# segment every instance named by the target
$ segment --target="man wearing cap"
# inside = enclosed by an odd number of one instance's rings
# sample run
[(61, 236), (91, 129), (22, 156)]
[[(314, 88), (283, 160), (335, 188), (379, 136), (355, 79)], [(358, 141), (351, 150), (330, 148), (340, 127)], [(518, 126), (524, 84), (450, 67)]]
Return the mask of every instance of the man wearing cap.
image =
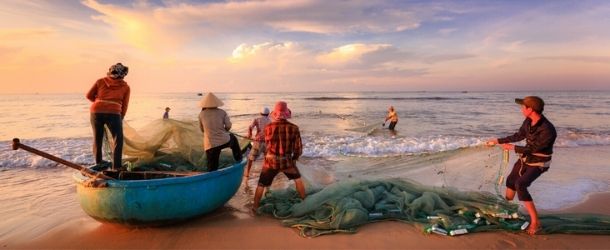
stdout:
[(199, 115), (199, 123), (201, 131), (204, 133), (204, 149), (206, 154), (208, 171), (216, 171), (218, 168), (221, 150), (230, 146), (234, 158), (237, 162), (241, 162), (242, 158), (240, 147), (236, 137), (232, 134), (228, 132), (231, 128), (232, 124), (227, 114), (224, 110), (217, 108), (223, 105), (223, 102), (212, 93), (207, 93), (202, 99), (199, 104), (202, 109)]
[[(506, 181), (506, 199), (511, 201), (514, 197), (516, 192), (520, 201), (523, 201), (526, 208), (531, 219), (531, 223), (527, 229), (528, 234), (536, 234), (541, 228), (534, 202), (527, 188), (543, 173), (549, 170), (553, 149), (553, 145), (556, 139), (557, 135), (554, 125), (542, 114), (544, 109), (544, 102), (540, 97), (534, 96), (528, 96), (522, 99), (515, 99), (516, 103), (521, 105), (521, 112), (526, 118), (519, 130), (513, 135), (488, 141), (488, 145), (494, 145), (499, 144), (505, 150), (513, 150), (521, 157), (515, 164)], [(518, 146), (509, 143), (521, 141), (526, 138), (526, 146)]]
[(270, 118), (268, 117), (269, 113), (269, 108), (263, 107), (260, 114), (261, 116), (254, 119), (248, 129), (248, 133), (247, 137), (252, 139), (252, 131), (256, 126), (256, 136), (253, 140), (253, 144), (252, 148), (248, 157), (247, 168), (245, 175), (248, 179), (251, 168), (252, 163), (257, 159), (260, 153), (266, 151), (264, 130), (267, 125), (271, 122)]
[(268, 124), (264, 130), (266, 149), (264, 161), (254, 198), (253, 211), (258, 209), (261, 197), (265, 188), (270, 186), (274, 178), (279, 172), (283, 172), (290, 180), (294, 180), (296, 189), (302, 199), (305, 199), (305, 190), (296, 162), (302, 154), (302, 143), (298, 126), (287, 121), (291, 116), (291, 112), (288, 108), (286, 102), (280, 101), (275, 104), (274, 110), (270, 114), (272, 122)]

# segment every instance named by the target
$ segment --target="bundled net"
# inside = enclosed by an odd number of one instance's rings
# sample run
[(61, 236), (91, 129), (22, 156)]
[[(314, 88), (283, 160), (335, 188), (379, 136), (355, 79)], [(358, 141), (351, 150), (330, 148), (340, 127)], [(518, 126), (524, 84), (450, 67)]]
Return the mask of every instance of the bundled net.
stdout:
[[(303, 202), (293, 190), (271, 191), (263, 200), (259, 212), (272, 215), (282, 220), (285, 225), (298, 228), (302, 236), (310, 237), (337, 232), (354, 232), (358, 226), (382, 220), (395, 220), (418, 224), (425, 232), (446, 235), (456, 235), (481, 231), (500, 230), (512, 231), (526, 229), (529, 218), (519, 212), (518, 202), (508, 202), (503, 197), (505, 176), (509, 163), (508, 154), (496, 148), (478, 146), (451, 151), (416, 156), (389, 158), (382, 163), (363, 169), (356, 166), (351, 167), (351, 174), (355, 176), (360, 172), (358, 180), (342, 181), (320, 189), (313, 190)], [(610, 234), (610, 217), (601, 215), (579, 214), (541, 215), (542, 233), (563, 233)], [(379, 180), (373, 180), (366, 174), (370, 171), (384, 173)], [(413, 177), (426, 183), (425, 185), (405, 180)], [(401, 179), (390, 179), (386, 176), (402, 176)]]
[[(123, 149), (124, 161), (124, 165), (127, 165), (128, 170), (136, 170), (143, 171), (150, 170), (173, 171), (206, 171), (206, 157), (203, 147), (203, 134), (199, 127), (198, 121), (182, 121), (170, 119), (161, 119), (153, 121), (147, 125), (137, 130), (133, 128), (125, 122), (123, 123), (124, 143)], [(230, 150), (223, 150), (220, 157), (220, 163), (219, 168), (227, 167), (235, 163)], [(239, 142), (243, 150), (249, 145), (249, 141), (241, 138)], [(106, 152), (111, 152), (107, 148)]]
[[(361, 180), (336, 183), (310, 194), (303, 202), (294, 190), (269, 191), (261, 203), (259, 212), (272, 215), (282, 221), (284, 225), (297, 228), (301, 236), (312, 237), (338, 232), (355, 233), (357, 226), (383, 220), (395, 220), (419, 224), (425, 232), (451, 236), (474, 232), (501, 230), (515, 231), (524, 229), (528, 218), (518, 213), (518, 205), (507, 201), (489, 192), (459, 191), (444, 188), (430, 187), (404, 180), (386, 180), (372, 181)], [(544, 227), (542, 233), (610, 234), (610, 216), (578, 214), (566, 214), (564, 215), (549, 215), (539, 216)]]

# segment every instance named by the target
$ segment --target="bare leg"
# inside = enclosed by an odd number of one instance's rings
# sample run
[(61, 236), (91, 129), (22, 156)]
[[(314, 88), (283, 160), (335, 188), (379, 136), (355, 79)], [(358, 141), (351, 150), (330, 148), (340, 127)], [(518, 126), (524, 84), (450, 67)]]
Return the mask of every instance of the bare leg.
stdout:
[(249, 177), (250, 172), (252, 164), (253, 164), (253, 161), (249, 159), (248, 158), (246, 171), (244, 177), (246, 177), (247, 180)]
[(533, 201), (525, 201), (524, 204), (530, 216), (530, 224), (527, 230), (528, 234), (532, 235), (536, 234), (537, 230), (540, 226), (540, 225), (537, 212), (535, 205)]
[(299, 178), (294, 180), (295, 182), (295, 187), (301, 198), (301, 199), (305, 199), (306, 195), (304, 185), (301, 179), (302, 178)]
[(514, 197), (516, 192), (515, 191), (515, 190), (508, 188), (506, 188), (505, 195), (506, 200), (511, 201), (512, 201)]
[(252, 209), (255, 213), (258, 208), (260, 204), (260, 201), (262, 197), (263, 193), (265, 189), (265, 187), (259, 184), (255, 192), (253, 205)]

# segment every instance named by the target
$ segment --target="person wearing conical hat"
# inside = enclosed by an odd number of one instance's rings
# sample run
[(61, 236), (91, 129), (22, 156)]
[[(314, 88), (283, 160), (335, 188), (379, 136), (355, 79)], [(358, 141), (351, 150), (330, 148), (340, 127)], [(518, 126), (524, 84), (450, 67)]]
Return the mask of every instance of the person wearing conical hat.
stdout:
[(203, 97), (199, 103), (199, 105), (202, 109), (199, 115), (199, 123), (201, 131), (204, 133), (203, 144), (207, 159), (207, 165), (208, 171), (216, 171), (218, 168), (221, 150), (230, 146), (234, 158), (237, 162), (241, 162), (242, 156), (237, 138), (232, 134), (228, 132), (231, 128), (232, 124), (228, 115), (224, 110), (217, 108), (223, 105), (223, 102), (210, 92)]
[(302, 199), (305, 199), (306, 195), (304, 185), (299, 170), (296, 165), (296, 162), (302, 154), (302, 144), (299, 127), (286, 119), (291, 118), (291, 111), (288, 107), (286, 102), (282, 101), (278, 101), (273, 110), (269, 115), (273, 121), (266, 126), (264, 131), (266, 148), (264, 163), (260, 175), (257, 188), (255, 193), (252, 211), (256, 213), (265, 188), (270, 186), (276, 175), (281, 172), (289, 179), (294, 181), (296, 189)]
[[(253, 161), (257, 159), (261, 152), (266, 152), (266, 147), (264, 139), (264, 128), (272, 121), (269, 117), (270, 112), (268, 107), (263, 107), (260, 113), (260, 117), (255, 118), (252, 122), (248, 129), (248, 134), (247, 138), (253, 139), (253, 143), (252, 148), (248, 157), (247, 167), (245, 177), (248, 178)], [(252, 138), (252, 130), (256, 127), (256, 137)]]
[(120, 63), (118, 63), (110, 67), (105, 77), (97, 80), (85, 96), (92, 102), (90, 109), (90, 121), (94, 132), (93, 153), (96, 165), (102, 163), (102, 150), (104, 131), (104, 125), (108, 127), (113, 138), (112, 153), (113, 157), (112, 162), (112, 169), (122, 169), (122, 163), (123, 133), (122, 121), (126, 114), (130, 97), (130, 87), (123, 79), (128, 74), (129, 68)]

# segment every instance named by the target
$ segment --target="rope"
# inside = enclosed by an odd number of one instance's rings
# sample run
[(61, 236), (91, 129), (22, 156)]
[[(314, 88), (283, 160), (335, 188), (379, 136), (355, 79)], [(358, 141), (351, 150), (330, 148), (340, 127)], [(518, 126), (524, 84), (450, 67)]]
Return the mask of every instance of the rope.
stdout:
[(509, 151), (507, 150), (503, 150), (502, 161), (499, 168), (496, 181), (495, 184), (495, 188), (496, 194), (500, 197), (504, 197), (501, 192), (500, 190), (500, 186), (501, 186), (504, 180), (504, 173), (507, 167), (509, 160)]
[(254, 140), (245, 136), (241, 135), (231, 132), (228, 132), (231, 134), (238, 137), (252, 141)]

